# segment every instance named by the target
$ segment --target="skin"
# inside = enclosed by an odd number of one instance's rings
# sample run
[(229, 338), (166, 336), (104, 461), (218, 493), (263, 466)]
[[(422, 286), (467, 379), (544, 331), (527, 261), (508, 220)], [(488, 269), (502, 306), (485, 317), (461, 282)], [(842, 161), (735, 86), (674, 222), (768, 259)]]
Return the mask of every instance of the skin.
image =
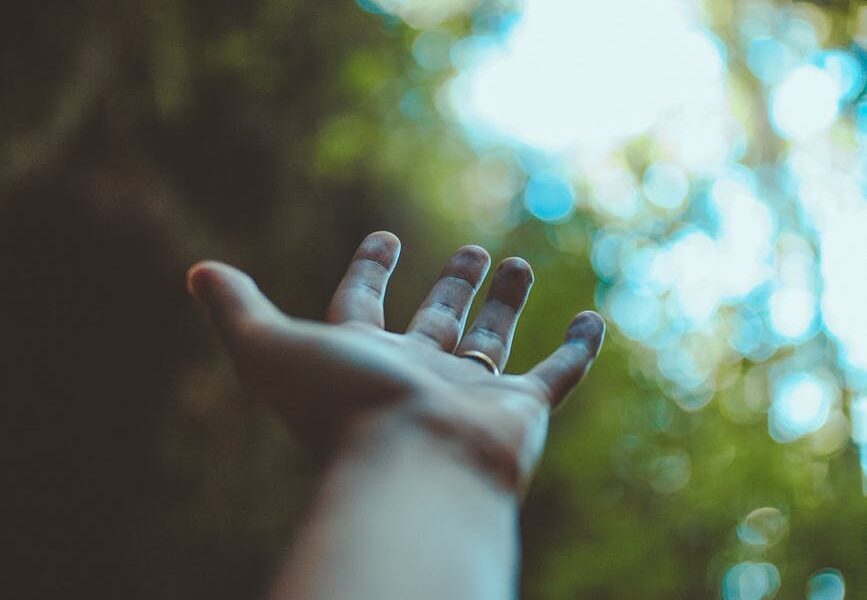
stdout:
[(275, 587), (274, 598), (503, 598), (513, 596), (517, 560), (516, 505), (544, 449), (549, 414), (579, 382), (600, 350), (605, 322), (593, 311), (580, 312), (568, 327), (564, 343), (526, 374), (494, 376), (483, 363), (459, 355), (466, 350), (482, 351), (504, 370), (516, 325), (534, 279), (531, 267), (515, 256), (500, 262), (481, 311), (465, 333), (467, 312), (492, 262), (485, 249), (465, 245), (454, 253), (403, 335), (384, 331), (383, 298), (400, 252), (400, 241), (390, 232), (376, 232), (363, 239), (329, 306), (325, 323), (294, 319), (280, 312), (242, 271), (211, 261), (196, 264), (188, 273), (188, 288), (207, 307), (246, 388), (275, 409), (293, 433), (329, 459), (310, 517)]

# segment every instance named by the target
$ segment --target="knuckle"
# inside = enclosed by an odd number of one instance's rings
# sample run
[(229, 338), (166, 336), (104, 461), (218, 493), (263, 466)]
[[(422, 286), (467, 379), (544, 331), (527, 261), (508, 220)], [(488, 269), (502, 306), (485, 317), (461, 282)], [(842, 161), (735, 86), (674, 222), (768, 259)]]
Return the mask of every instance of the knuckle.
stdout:
[[(456, 292), (468, 297), (475, 293), (478, 282), (479, 276), (460, 271), (453, 271), (444, 275), (440, 281), (445, 285), (448, 292)], [(457, 290), (454, 289), (456, 286)]]
[(362, 291), (363, 293), (367, 293), (371, 295), (377, 300), (381, 298), (384, 293), (385, 284), (381, 279), (365, 278), (359, 278), (354, 282), (357, 289)]
[(520, 391), (535, 399), (546, 407), (554, 395), (552, 386), (543, 379), (533, 373), (529, 373), (518, 377), (516, 383)]
[(451, 344), (452, 342), (453, 335), (443, 335), (443, 331), (437, 331), (435, 332), (425, 327), (420, 327), (411, 331), (411, 335), (427, 346), (432, 346), (438, 348), (442, 348)]
[(485, 326), (475, 326), (471, 332), (471, 335), (476, 337), (481, 346), (486, 347), (485, 352), (490, 355), (491, 353), (502, 354), (506, 349), (506, 341), (503, 334), (495, 329)]
[(503, 341), (503, 337), (501, 333), (495, 329), (491, 327), (485, 326), (478, 326), (474, 328), (473, 333), (481, 337), (495, 342), (501, 344)]
[(456, 320), (460, 320), (461, 316), (458, 308), (451, 303), (441, 300), (434, 300), (429, 304), (428, 308), (434, 311), (443, 313)]

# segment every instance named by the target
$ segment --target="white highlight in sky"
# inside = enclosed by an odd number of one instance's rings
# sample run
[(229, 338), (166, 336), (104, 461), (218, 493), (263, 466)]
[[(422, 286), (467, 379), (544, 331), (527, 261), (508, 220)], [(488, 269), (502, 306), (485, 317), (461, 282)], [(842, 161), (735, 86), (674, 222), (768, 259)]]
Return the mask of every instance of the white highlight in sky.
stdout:
[(560, 152), (577, 148), (603, 151), (645, 132), (666, 117), (683, 118), (682, 110), (716, 112), (725, 102), (722, 83), (724, 60), (716, 43), (695, 22), (686, 3), (675, 0), (626, 0), (602, 2), (595, 0), (527, 0), (520, 20), (503, 43), (482, 44), (450, 87), (452, 106), (469, 129), (508, 138), (514, 143), (548, 151)]

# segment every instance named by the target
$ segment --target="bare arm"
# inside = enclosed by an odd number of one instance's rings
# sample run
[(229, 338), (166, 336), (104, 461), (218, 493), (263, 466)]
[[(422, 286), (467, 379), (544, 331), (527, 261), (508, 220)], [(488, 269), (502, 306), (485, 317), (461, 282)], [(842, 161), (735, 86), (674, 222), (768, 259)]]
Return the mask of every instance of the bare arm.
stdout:
[(312, 512), (295, 544), (295, 549), (275, 590), (272, 598), (337, 599), (401, 598), (428, 599), (511, 599), (517, 570), (517, 502), (515, 496), (470, 469), (447, 441), (418, 431), (412, 426), (394, 423), (392, 427), (359, 441), (334, 463), (327, 475)]

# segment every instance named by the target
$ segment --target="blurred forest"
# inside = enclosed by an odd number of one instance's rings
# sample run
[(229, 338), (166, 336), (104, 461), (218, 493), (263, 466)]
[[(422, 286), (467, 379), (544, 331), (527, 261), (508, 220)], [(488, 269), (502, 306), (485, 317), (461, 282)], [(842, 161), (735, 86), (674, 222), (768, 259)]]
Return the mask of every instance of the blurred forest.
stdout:
[[(0, 570), (0, 588), (8, 598), (218, 599), (263, 597), (274, 568), (290, 544), (314, 468), (268, 413), (244, 399), (205, 316), (185, 294), (184, 272), (196, 259), (217, 258), (248, 270), (267, 293), (290, 315), (319, 319), (354, 247), (372, 229), (389, 229), (402, 237), (403, 252), (387, 302), (388, 329), (401, 330), (454, 247), (481, 242), (496, 259), (520, 254), (534, 266), (537, 281), (518, 331), (510, 371), (526, 370), (556, 346), (572, 314), (599, 303), (599, 272), (590, 263), (599, 216), (583, 208), (563, 220), (535, 218), (519, 199), (526, 177), (505, 171), (517, 189), (506, 205), (469, 205), (465, 174), (479, 163), (479, 148), (438, 106), (438, 90), (452, 67), (432, 68), (418, 57), (419, 23), (408, 23), (369, 2), (318, 0), (115, 0), (37, 0), (10, 7), (0, 22), (0, 391), (3, 404), (4, 537), (13, 559)], [(726, 378), (697, 410), (675, 401), (648, 368), (641, 345), (612, 326), (607, 345), (589, 378), (552, 422), (550, 446), (521, 516), (524, 533), (522, 597), (535, 600), (669, 598), (841, 598), (811, 593), (810, 576), (827, 568), (843, 574), (847, 598), (867, 598), (867, 508), (857, 446), (846, 437), (829, 447), (809, 438), (782, 444), (767, 435), (767, 365), (757, 358), (726, 359)], [(515, 2), (465, 2), (439, 26), (454, 41), (515, 14)], [(762, 584), (732, 584), (732, 566), (775, 565)], [(854, 13), (853, 3), (815, 2), (844, 32)], [(732, 409), (753, 396), (760, 407), (755, 414)], [(736, 19), (709, 9), (708, 18), (719, 24)]]

